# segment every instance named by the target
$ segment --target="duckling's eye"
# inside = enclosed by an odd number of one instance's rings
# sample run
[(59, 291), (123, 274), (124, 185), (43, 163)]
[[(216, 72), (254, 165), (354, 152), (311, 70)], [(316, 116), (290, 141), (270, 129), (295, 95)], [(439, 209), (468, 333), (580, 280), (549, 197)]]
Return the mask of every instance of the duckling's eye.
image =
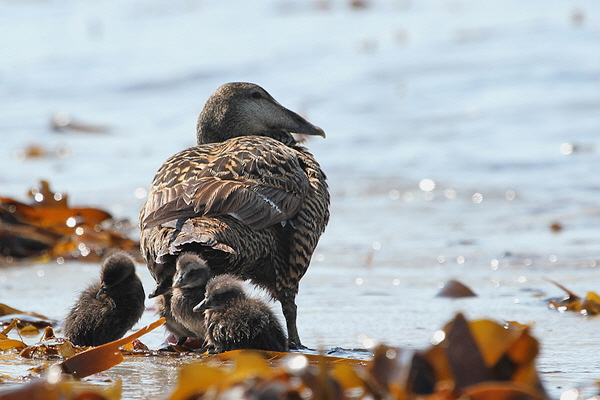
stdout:
[(219, 293), (218, 294), (214, 294), (211, 296), (213, 300), (217, 302), (221, 302), (222, 301), (224, 297), (223, 294)]
[(258, 99), (262, 98), (262, 96), (260, 92), (255, 92), (257, 91), (253, 92), (252, 92), (251, 96), (256, 99)]

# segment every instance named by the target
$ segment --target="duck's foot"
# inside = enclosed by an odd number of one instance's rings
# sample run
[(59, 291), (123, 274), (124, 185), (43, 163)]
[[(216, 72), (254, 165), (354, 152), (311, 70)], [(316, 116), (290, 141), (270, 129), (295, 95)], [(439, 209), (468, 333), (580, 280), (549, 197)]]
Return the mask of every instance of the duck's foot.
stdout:
[(296, 344), (295, 342), (289, 342), (289, 350), (304, 351), (314, 351), (314, 349), (311, 349), (305, 346), (300, 343)]

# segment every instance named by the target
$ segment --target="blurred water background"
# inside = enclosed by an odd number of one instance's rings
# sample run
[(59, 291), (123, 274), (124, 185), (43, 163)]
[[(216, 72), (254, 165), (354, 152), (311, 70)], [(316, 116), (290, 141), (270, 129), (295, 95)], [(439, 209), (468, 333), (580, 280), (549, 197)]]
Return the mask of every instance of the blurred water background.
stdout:
[[(427, 347), (432, 333), (461, 310), (471, 319), (484, 317), (530, 323), (543, 348), (537, 366), (551, 396), (600, 378), (599, 319), (549, 310), (544, 299), (564, 293), (545, 278), (557, 280), (579, 295), (600, 290), (600, 3), (529, 0), (481, 1), (471, 0), (330, 0), (200, 1), (0, 1), (0, 195), (25, 200), (27, 191), (45, 178), (55, 191), (68, 192), (71, 205), (96, 206), (134, 224), (155, 171), (168, 156), (194, 144), (196, 118), (207, 97), (223, 82), (248, 81), (260, 84), (285, 106), (302, 114), (327, 132), (327, 139), (312, 139), (306, 144), (327, 173), (332, 195), (331, 220), (300, 288), (298, 327), (304, 343), (312, 347), (364, 348), (371, 340), (416, 349)], [(61, 319), (78, 291), (98, 274), (98, 264), (69, 262), (0, 267), (0, 302)], [(166, 394), (176, 377), (177, 360), (129, 360), (105, 374), (124, 379), (125, 398)], [(454, 277), (470, 286), (479, 297), (452, 301), (435, 297), (442, 283)], [(51, 129), (52, 120), (66, 121), (98, 128), (92, 132)], [(34, 159), (23, 156), (28, 145), (42, 146), (50, 155)], [(144, 339), (156, 348), (165, 337), (161, 330)], [(148, 291), (153, 281), (142, 264), (138, 270)], [(14, 365), (12, 372), (26, 374), (26, 365)], [(156, 318), (150, 309), (139, 325)]]

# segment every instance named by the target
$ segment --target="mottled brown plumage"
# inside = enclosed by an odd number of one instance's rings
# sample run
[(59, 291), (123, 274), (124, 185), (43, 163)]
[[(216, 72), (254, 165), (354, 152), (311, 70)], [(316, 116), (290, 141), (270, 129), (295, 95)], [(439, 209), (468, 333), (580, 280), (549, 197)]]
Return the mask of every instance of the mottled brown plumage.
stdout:
[(142, 253), (157, 284), (153, 294), (161, 294), (171, 286), (177, 255), (185, 251), (197, 252), (206, 261), (214, 274), (230, 273), (264, 287), (282, 306), (287, 325), (290, 343), (300, 345), (296, 324), (296, 297), (300, 280), (308, 267), (313, 252), (329, 218), (329, 197), (325, 177), (314, 157), (294, 140), (292, 133), (324, 136), (323, 131), (278, 103), (263, 89), (256, 85), (247, 83), (231, 83), (222, 86), (209, 98), (198, 119), (197, 145), (172, 156), (159, 169), (152, 183), (147, 201), (140, 214)]

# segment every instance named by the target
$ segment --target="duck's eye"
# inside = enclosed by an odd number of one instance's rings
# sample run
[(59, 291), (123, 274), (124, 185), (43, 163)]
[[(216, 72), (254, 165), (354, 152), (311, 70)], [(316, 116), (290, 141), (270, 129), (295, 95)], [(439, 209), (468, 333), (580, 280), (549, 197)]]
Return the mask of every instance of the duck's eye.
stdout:
[(260, 92), (252, 92), (251, 96), (256, 99), (258, 99), (262, 98), (262, 96)]

